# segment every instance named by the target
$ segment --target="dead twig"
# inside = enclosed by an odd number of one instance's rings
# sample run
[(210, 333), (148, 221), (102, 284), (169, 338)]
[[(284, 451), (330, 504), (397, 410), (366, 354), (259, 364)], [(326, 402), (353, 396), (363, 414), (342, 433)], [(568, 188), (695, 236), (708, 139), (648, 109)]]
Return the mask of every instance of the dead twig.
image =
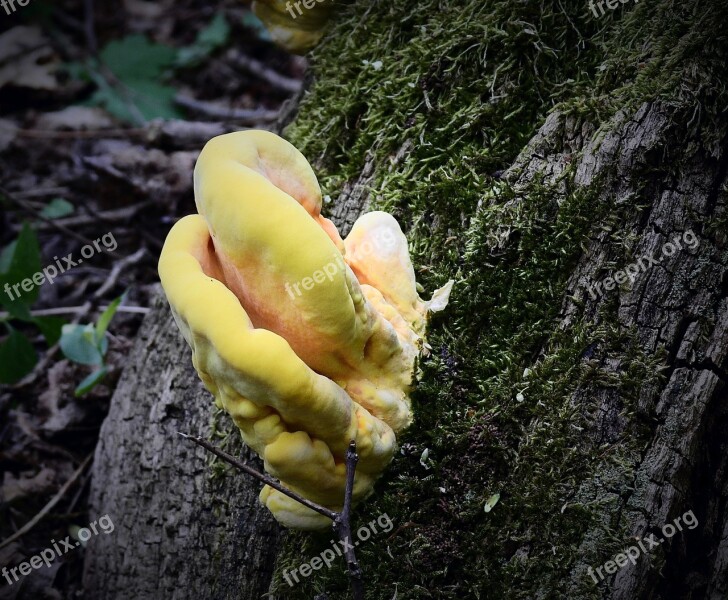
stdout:
[(255, 124), (275, 121), (278, 115), (278, 110), (259, 109), (239, 109), (221, 106), (179, 94), (175, 98), (175, 103), (182, 107), (205, 116), (222, 120), (227, 120), (244, 122), (247, 124)]
[(98, 53), (98, 47), (96, 35), (95, 33), (94, 0), (84, 0), (84, 33), (85, 33), (87, 49), (92, 56), (96, 56)]
[(203, 121), (189, 121), (177, 119), (165, 120), (157, 119), (148, 123), (146, 139), (147, 143), (169, 148), (194, 150), (198, 151), (210, 139), (217, 136), (239, 130), (240, 127), (215, 121), (211, 122)]
[[(57, 223), (43, 215), (40, 211), (36, 209), (30, 204), (7, 191), (4, 187), (0, 187), (0, 194), (8, 200), (26, 212), (43, 221), (54, 228), (71, 237), (87, 245), (93, 245), (93, 241), (83, 236), (64, 226)], [(109, 252), (111, 254), (118, 257), (115, 253)]]
[(212, 137), (238, 130), (235, 126), (230, 127), (218, 121), (187, 121), (179, 119), (156, 119), (151, 121), (143, 128), (111, 128), (68, 130), (38, 129), (31, 128), (25, 129), (6, 125), (0, 122), (0, 131), (7, 131), (19, 137), (45, 140), (66, 139), (123, 138), (140, 138), (151, 145), (161, 143), (169, 146), (193, 149), (197, 149)]
[(272, 86), (288, 93), (295, 93), (299, 91), (302, 86), (302, 81), (284, 76), (269, 68), (263, 63), (250, 57), (244, 55), (237, 51), (231, 51), (229, 57), (234, 66), (238, 67), (256, 76), (265, 81)]
[[(106, 211), (102, 211), (89, 215), (80, 215), (64, 218), (54, 219), (53, 223), (62, 225), (68, 227), (77, 227), (91, 224), (101, 220), (111, 224), (119, 224), (120, 221), (124, 221), (132, 218), (140, 211), (150, 206), (154, 201), (145, 201), (128, 207)], [(37, 227), (38, 230), (45, 230), (54, 226), (44, 222)]]
[(358, 456), (356, 452), (356, 443), (352, 440), (347, 450), (346, 459), (346, 471), (347, 477), (344, 502), (343, 508), (334, 521), (333, 527), (339, 538), (344, 544), (344, 554), (347, 564), (347, 570), (351, 583), (353, 594), (355, 600), (364, 600), (364, 592), (362, 571), (358, 563), (354, 550), (351, 533), (350, 516), (355, 472)]
[(181, 437), (188, 439), (220, 458), (229, 464), (286, 495), (303, 505), (332, 520), (334, 530), (345, 549), (344, 554), (347, 564), (347, 570), (351, 583), (354, 600), (364, 600), (364, 590), (362, 572), (355, 555), (354, 546), (351, 542), (351, 508), (356, 465), (358, 461), (358, 456), (356, 452), (356, 443), (353, 439), (349, 445), (346, 455), (346, 483), (343, 507), (341, 512), (336, 512), (311, 501), (288, 489), (279, 482), (267, 475), (261, 473), (229, 454), (221, 450), (202, 438), (178, 432)]
[[(84, 306), (73, 306), (71, 307), (64, 307), (44, 309), (34, 310), (29, 313), (33, 317), (57, 316), (60, 315), (73, 314), (83, 310)], [(146, 314), (150, 312), (150, 309), (145, 307), (125, 306), (119, 306), (116, 311), (120, 313), (141, 314)], [(11, 314), (7, 312), (0, 312), (0, 320), (8, 318)], [(109, 306), (99, 306), (98, 310), (106, 310)]]
[(75, 139), (98, 138), (146, 136), (147, 130), (142, 128), (114, 129), (66, 130), (21, 129), (4, 126), (0, 123), (0, 130), (10, 131), (20, 137), (43, 139), (43, 140), (54, 139)]
[(202, 447), (229, 464), (275, 489), (288, 496), (307, 507), (329, 518), (333, 521), (338, 517), (337, 513), (315, 503), (284, 487), (276, 480), (267, 475), (261, 473), (229, 454), (219, 449), (202, 438), (193, 436), (181, 432), (177, 432), (181, 437), (185, 438)]
[(69, 479), (46, 505), (29, 522), (0, 544), (0, 549), (15, 541), (33, 529), (59, 502), (70, 488), (78, 479), (91, 461), (94, 455), (93, 451), (86, 458)]
[(63, 195), (69, 192), (68, 188), (64, 187), (51, 187), (47, 188), (39, 188), (22, 192), (14, 192), (15, 197), (21, 199), (43, 197), (51, 195)]
[(120, 275), (126, 267), (137, 263), (143, 259), (147, 252), (145, 248), (142, 248), (133, 254), (126, 257), (114, 265), (109, 275), (104, 283), (94, 294), (93, 299), (98, 300), (116, 284)]

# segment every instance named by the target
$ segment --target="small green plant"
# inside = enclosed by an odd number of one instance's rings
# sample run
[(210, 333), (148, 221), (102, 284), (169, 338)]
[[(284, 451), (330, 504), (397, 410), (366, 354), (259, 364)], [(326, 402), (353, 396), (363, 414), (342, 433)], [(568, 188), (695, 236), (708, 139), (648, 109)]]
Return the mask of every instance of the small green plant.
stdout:
[(40, 215), (48, 219), (56, 219), (66, 217), (74, 213), (75, 207), (69, 202), (63, 198), (55, 198), (47, 205), (42, 209)]
[[(33, 282), (41, 271), (41, 254), (37, 236), (29, 224), (25, 222), (17, 239), (0, 251), (0, 304), (6, 312), (0, 316), (0, 324), (7, 334), (0, 342), (0, 384), (15, 384), (32, 371), (38, 359), (33, 343), (17, 329), (20, 323), (33, 324), (40, 330), (49, 346), (55, 344), (60, 337), (62, 327), (65, 321), (57, 317), (34, 317), (31, 313), (31, 308), (38, 298), (39, 288), (37, 284), (20, 289), (19, 284), (25, 281)], [(51, 209), (52, 203), (46, 208)]]
[(83, 396), (101, 382), (108, 372), (108, 367), (105, 360), (108, 349), (108, 342), (107, 331), (110, 323), (127, 294), (124, 294), (112, 302), (101, 315), (95, 324), (69, 324), (63, 325), (60, 341), (60, 346), (63, 353), (68, 359), (79, 364), (92, 366), (96, 369), (75, 388), (75, 397)]

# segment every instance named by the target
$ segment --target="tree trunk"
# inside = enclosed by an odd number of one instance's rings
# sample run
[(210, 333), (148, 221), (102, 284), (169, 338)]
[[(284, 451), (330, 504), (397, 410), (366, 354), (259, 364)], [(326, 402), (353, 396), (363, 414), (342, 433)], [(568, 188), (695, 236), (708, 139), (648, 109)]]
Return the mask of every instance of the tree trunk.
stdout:
[[(728, 526), (724, 495), (728, 481), (728, 408), (726, 392), (728, 348), (728, 312), (725, 231), (712, 231), (700, 225), (725, 209), (728, 162), (725, 141), (717, 148), (700, 148), (698, 139), (676, 138), (679, 128), (670, 109), (658, 102), (643, 104), (633, 115), (615, 117), (596, 141), (592, 139), (593, 129), (577, 129), (575, 121), (554, 112), (506, 175), (516, 189), (529, 187), (535, 177), (562, 188), (562, 200), (568, 193), (566, 185), (558, 183), (566, 164), (576, 155), (574, 186), (587, 188), (603, 177), (601, 203), (613, 198), (628, 200), (640, 196), (646, 209), (627, 228), (638, 240), (634, 247), (634, 264), (647, 255), (656, 258), (660, 265), (637, 275), (631, 289), (620, 291), (616, 313), (619, 329), (632, 332), (641, 351), (654, 354), (664, 350), (666, 367), (659, 385), (641, 385), (633, 414), (625, 414), (626, 402), (612, 388), (584, 386), (574, 392), (574, 403), (580, 406), (588, 394), (595, 400), (596, 415), (590, 435), (595, 444), (616, 445), (635, 430), (635, 423), (648, 422), (650, 440), (634, 461), (630, 491), (621, 495), (609, 487), (614, 481), (610, 473), (599, 473), (606, 483), (583, 482), (580, 492), (602, 502), (614, 497), (614, 508), (605, 515), (605, 520), (616, 517), (627, 522), (631, 541), (620, 550), (648, 537), (666, 542), (675, 535), (661, 533), (662, 527), (691, 510), (699, 521), (698, 528), (682, 526), (687, 534), (653, 550), (649, 560), (631, 562), (608, 578), (604, 597), (620, 600), (639, 598), (709, 598), (717, 600), (728, 597), (728, 547), (725, 536)], [(560, 328), (568, 329), (582, 310), (599, 323), (606, 300), (593, 285), (613, 269), (615, 255), (608, 250), (613, 231), (604, 230), (591, 240), (571, 277), (564, 297)], [(673, 178), (651, 181), (648, 190), (639, 189), (644, 181), (634, 175), (656, 158), (679, 166)], [(694, 250), (667, 255), (666, 243), (676, 240), (683, 245), (687, 226), (681, 215), (692, 215), (699, 244)], [(630, 369), (631, 356), (617, 355), (603, 358), (603, 372), (615, 374)], [(595, 570), (599, 564), (581, 560), (571, 570), (574, 594), (589, 565)], [(589, 535), (603, 537), (594, 530), (585, 536), (584, 557), (591, 554)], [(599, 349), (589, 347), (582, 360), (593, 360)], [(552, 590), (543, 587), (539, 591), (547, 596)]]
[[(211, 408), (210, 396), (190, 367), (190, 351), (180, 336), (161, 293), (151, 314), (145, 319), (134, 352), (116, 391), (109, 414), (103, 426), (95, 458), (91, 496), (91, 515), (109, 515), (115, 526), (113, 534), (90, 540), (85, 565), (84, 584), (90, 598), (126, 599), (143, 598), (258, 598), (267, 588), (278, 541), (278, 528), (257, 500), (257, 485), (246, 478), (211, 467), (202, 450), (179, 438), (178, 431), (210, 436)], [(225, 419), (219, 422), (232, 452), (242, 451), (238, 439)], [(252, 458), (247, 450), (244, 457)]]
[[(726, 250), (728, 119), (722, 83), (726, 79), (725, 7), (716, 0), (699, 7), (666, 0), (623, 7), (625, 14), (594, 17), (581, 0), (559, 2), (554, 12), (522, 3), (424, 0), (416, 12), (402, 3), (358, 3), (344, 8), (330, 36), (314, 54), (314, 81), (287, 136), (314, 162), (326, 193), (338, 197), (330, 211), (343, 233), (368, 206), (391, 210), (407, 228), (419, 278), (429, 290), (456, 276), (451, 307), (431, 325), (431, 355), (422, 361), (415, 401), (416, 421), (401, 441), (404, 448), (360, 512), (362, 523), (387, 511), (397, 527), (387, 538), (363, 544), (359, 552), (371, 598), (599, 598), (728, 598), (728, 403), (728, 256)], [(177, 430), (206, 435), (211, 405), (190, 364), (190, 356), (161, 300), (144, 324), (132, 361), (117, 389), (95, 458), (91, 516), (109, 513), (117, 527), (114, 535), (91, 538), (84, 579), (91, 598), (259, 598), (270, 587), (272, 597), (307, 598), (324, 588), (332, 598), (348, 597), (342, 571), (320, 570), (291, 590), (271, 568), (307, 561), (325, 540), (298, 534), (283, 539), (256, 500), (258, 484), (236, 474), (214, 479), (200, 452), (176, 436)], [(623, 566), (606, 563), (630, 547), (640, 548), (639, 557)], [(665, 533), (679, 516), (682, 530)], [(236, 436), (222, 418), (231, 446)], [(663, 542), (646, 548), (651, 533)]]

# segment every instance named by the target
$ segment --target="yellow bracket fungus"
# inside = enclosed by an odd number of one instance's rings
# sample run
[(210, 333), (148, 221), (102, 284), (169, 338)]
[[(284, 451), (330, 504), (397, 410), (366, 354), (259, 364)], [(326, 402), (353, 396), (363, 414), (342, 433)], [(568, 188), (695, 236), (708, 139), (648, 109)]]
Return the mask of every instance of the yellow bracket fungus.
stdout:
[[(203, 148), (193, 175), (198, 214), (182, 218), (170, 231), (158, 263), (161, 281), (177, 324), (192, 350), (193, 364), (205, 386), (240, 429), (243, 440), (263, 458), (266, 471), (304, 497), (337, 511), (342, 506), (345, 486), (345, 452), (350, 441), (355, 439), (359, 455), (353, 497), (355, 502), (365, 497), (393, 456), (397, 434), (408, 426), (412, 418), (408, 393), (425, 328), (428, 305), (419, 299), (406, 239), (394, 218), (380, 211), (361, 216), (345, 241), (341, 239), (335, 226), (321, 215), (321, 190), (308, 162), (294, 146), (268, 131), (246, 131), (215, 137)], [(328, 525), (329, 520), (266, 485), (259, 497), (283, 525), (311, 530)], [(438, 309), (445, 305), (448, 287), (439, 294)]]

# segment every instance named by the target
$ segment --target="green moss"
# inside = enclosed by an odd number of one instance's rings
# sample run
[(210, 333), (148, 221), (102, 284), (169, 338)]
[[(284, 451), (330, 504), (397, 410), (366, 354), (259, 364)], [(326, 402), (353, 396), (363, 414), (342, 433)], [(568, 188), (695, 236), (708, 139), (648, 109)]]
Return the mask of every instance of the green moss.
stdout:
[[(429, 339), (433, 354), (422, 361), (414, 398), (416, 421), (401, 439), (402, 451), (355, 517), (359, 526), (386, 512), (396, 527), (363, 544), (357, 549), (371, 598), (462, 598), (534, 598), (539, 590), (549, 590), (549, 597), (600, 598), (600, 592), (586, 576), (573, 581), (569, 575), (576, 565), (599, 565), (622, 547), (626, 523), (607, 516), (631, 487), (634, 466), (650, 432), (649, 416), (636, 405), (637, 393), (658, 383), (664, 355), (644, 355), (633, 334), (616, 326), (616, 305), (605, 302), (597, 319), (578, 313), (566, 329), (556, 326), (568, 279), (590, 238), (605, 230), (624, 231), (644, 209), (635, 203), (616, 206), (599, 196), (600, 181), (585, 190), (572, 186), (573, 168), (568, 166), (558, 187), (536, 184), (517, 193), (500, 176), (555, 108), (599, 129), (619, 110), (632, 111), (647, 99), (666, 98), (676, 112), (700, 106), (702, 123), (714, 117), (721, 103), (701, 83), (715, 75), (711, 68), (695, 69), (719, 44), (704, 15), (721, 13), (717, 1), (701, 9), (674, 1), (631, 4), (595, 20), (584, 0), (562, 0), (553, 6), (532, 2), (465, 0), (359, 2), (344, 9), (333, 33), (312, 57), (316, 79), (287, 135), (315, 165), (325, 192), (334, 197), (373, 161), (376, 177), (369, 188), (373, 207), (394, 213), (407, 231), (419, 281), (430, 291), (454, 277), (457, 281), (449, 308), (432, 321)], [(308, 598), (325, 589), (331, 599), (350, 597), (342, 565), (319, 571), (290, 590), (280, 575), (329, 547), (330, 534), (291, 534), (279, 562), (275, 588), (286, 598)], [(596, 395), (607, 396), (627, 424), (620, 439), (596, 440), (588, 432), (595, 419)], [(634, 240), (615, 235), (607, 241), (616, 268), (629, 262)], [(629, 357), (616, 372), (604, 365), (615, 356)], [(485, 501), (497, 492), (501, 501), (486, 514)], [(404, 144), (412, 148), (396, 159)]]

